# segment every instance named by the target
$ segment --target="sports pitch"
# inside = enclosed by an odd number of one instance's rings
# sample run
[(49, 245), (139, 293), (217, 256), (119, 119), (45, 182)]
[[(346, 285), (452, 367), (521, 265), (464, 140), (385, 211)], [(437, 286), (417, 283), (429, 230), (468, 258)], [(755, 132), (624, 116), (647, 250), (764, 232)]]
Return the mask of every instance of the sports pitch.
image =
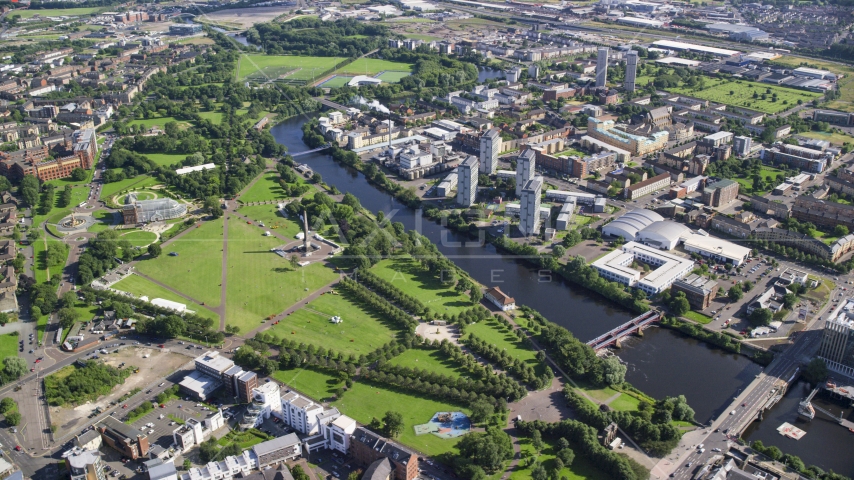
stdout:
[(287, 79), (300, 80), (312, 80), (345, 59), (341, 57), (280, 56), (266, 55), (242, 55), (239, 60), (236, 77), (238, 81), (248, 80), (261, 82), (276, 79), (285, 75)]

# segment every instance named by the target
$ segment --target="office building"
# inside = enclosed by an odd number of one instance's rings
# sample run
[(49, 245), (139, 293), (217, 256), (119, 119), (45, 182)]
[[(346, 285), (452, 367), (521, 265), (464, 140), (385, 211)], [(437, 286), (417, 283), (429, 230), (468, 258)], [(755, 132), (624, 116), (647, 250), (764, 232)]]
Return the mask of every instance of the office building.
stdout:
[(284, 436), (278, 437), (272, 440), (260, 443), (252, 447), (252, 451), (257, 458), (257, 465), (260, 470), (267, 466), (281, 463), (301, 457), (302, 446), (301, 442), (295, 433), (291, 433)]
[(703, 191), (702, 202), (706, 205), (712, 207), (720, 207), (725, 206), (737, 199), (739, 188), (739, 184), (733, 180), (723, 179), (712, 184), (708, 184)]
[(457, 192), (457, 204), (463, 207), (469, 207), (475, 204), (477, 192), (479, 168), (479, 162), (477, 157), (473, 156), (468, 156), (457, 168), (458, 173)]
[(736, 155), (740, 157), (743, 157), (749, 154), (752, 146), (752, 138), (745, 136), (735, 136), (733, 139), (733, 149)]
[(71, 480), (107, 480), (107, 475), (102, 464), (100, 453), (96, 450), (79, 450), (75, 449), (65, 455), (65, 462), (69, 472)]
[(501, 150), (502, 141), (498, 128), (493, 128), (486, 131), (480, 138), (480, 172), (488, 175), (492, 175), (496, 173), (497, 169), (498, 156)]
[(252, 392), (258, 385), (257, 373), (245, 371), (237, 376), (235, 382), (235, 390), (237, 394), (236, 397), (240, 402), (249, 402), (252, 398)]
[(317, 416), (324, 412), (323, 406), (318, 404), (307, 398), (303, 397), (295, 392), (291, 391), (281, 397), (282, 409), (281, 413), (283, 421), (292, 428), (304, 434), (309, 435), (317, 433), (319, 429)]
[(624, 89), (629, 92), (634, 92), (636, 89), (636, 77), (638, 61), (638, 51), (631, 50), (626, 53), (626, 66), (625, 79), (623, 85)]
[[(671, 287), (674, 282), (686, 276), (693, 268), (694, 264), (693, 260), (662, 251), (655, 248), (630, 241), (617, 250), (612, 251), (591, 264), (603, 278), (642, 290), (649, 296), (654, 296)], [(631, 267), (634, 262), (644, 263), (654, 267), (653, 271), (641, 278), (641, 272)]]
[(202, 373), (209, 376), (221, 379), (223, 373), (234, 366), (234, 362), (226, 357), (221, 355), (218, 351), (209, 351), (195, 359), (195, 368)]
[(696, 233), (690, 233), (679, 238), (683, 247), (686, 251), (697, 254), (712, 259), (717, 262), (728, 263), (737, 266), (742, 265), (750, 254), (751, 249), (720, 238), (710, 236)]
[(247, 429), (260, 426), (264, 420), (269, 419), (272, 414), (279, 418), (282, 418), (283, 405), (280, 393), (279, 385), (275, 382), (269, 382), (256, 387), (251, 390), (251, 402), (244, 413), (243, 418), (240, 423), (241, 429)]
[(223, 416), (222, 411), (218, 409), (216, 412), (209, 412), (204, 419), (198, 420), (197, 418), (189, 417), (184, 424), (173, 430), (173, 439), (175, 443), (181, 451), (185, 452), (207, 440), (213, 432), (224, 426), (226, 422)]
[(691, 308), (698, 310), (703, 310), (709, 307), (712, 301), (716, 296), (720, 288), (718, 282), (709, 278), (695, 274), (691, 274), (685, 278), (675, 281), (671, 287), (671, 293), (682, 292), (685, 294)]
[[(665, 149), (669, 138), (669, 132), (662, 130), (645, 133), (641, 133), (624, 124), (617, 125), (613, 120), (606, 120), (593, 117), (589, 117), (587, 135), (581, 139), (585, 146), (592, 144), (592, 148), (610, 150), (608, 146), (615, 147), (622, 152), (627, 152), (631, 156), (639, 156)], [(631, 128), (635, 133), (628, 132)]]
[(108, 416), (94, 426), (101, 435), (103, 443), (126, 456), (134, 460), (147, 457), (150, 449), (147, 436), (138, 430), (110, 416)]
[(521, 153), (517, 159), (516, 174), (516, 198), (521, 197), (522, 189), (527, 182), (534, 178), (537, 151), (531, 149), (527, 149)]
[(543, 178), (538, 176), (526, 183), (522, 190), (520, 210), (520, 221), (519, 228), (522, 234), (527, 237), (535, 236), (539, 233), (540, 223), (540, 203)]
[(386, 439), (362, 427), (358, 427), (352, 436), (350, 444), (350, 453), (355, 464), (365, 469), (375, 462), (386, 458), (390, 461), (392, 468), (391, 478), (398, 480), (413, 480), (418, 477), (418, 456), (408, 451)]
[(824, 359), (830, 370), (849, 376), (854, 376), (854, 299), (848, 298), (841, 302), (830, 314), (825, 324), (818, 354), (820, 358)]
[(599, 47), (597, 61), (596, 69), (595, 86), (598, 88), (605, 87), (607, 78), (607, 72), (609, 49), (606, 47)]

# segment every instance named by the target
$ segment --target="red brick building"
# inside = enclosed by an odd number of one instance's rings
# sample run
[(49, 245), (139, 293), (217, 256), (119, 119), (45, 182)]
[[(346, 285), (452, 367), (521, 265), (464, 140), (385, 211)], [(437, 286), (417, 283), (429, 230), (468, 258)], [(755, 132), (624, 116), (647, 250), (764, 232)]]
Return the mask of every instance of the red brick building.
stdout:
[(349, 452), (356, 464), (361, 467), (366, 468), (378, 460), (386, 458), (391, 462), (394, 480), (412, 480), (418, 477), (418, 457), (413, 453), (406, 451), (401, 447), (378, 435), (360, 426), (351, 437)]

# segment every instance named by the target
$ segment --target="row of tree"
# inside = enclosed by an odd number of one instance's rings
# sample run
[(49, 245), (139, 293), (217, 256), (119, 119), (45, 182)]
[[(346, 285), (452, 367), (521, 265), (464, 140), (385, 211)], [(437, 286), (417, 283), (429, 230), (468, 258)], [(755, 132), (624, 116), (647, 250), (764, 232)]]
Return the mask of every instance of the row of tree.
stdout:
[(494, 376), (488, 381), (480, 380), (464, 377), (456, 377), (418, 368), (412, 368), (400, 365), (385, 364), (380, 371), (388, 375), (394, 375), (398, 381), (401, 377), (404, 383), (412, 383), (416, 385), (419, 381), (454, 389), (460, 392), (472, 392), (495, 398), (506, 398), (510, 401), (515, 401), (524, 397), (527, 392), (524, 387), (504, 376)]
[(515, 358), (506, 351), (480, 338), (473, 334), (469, 334), (464, 340), (464, 344), (474, 352), (488, 360), (526, 384), (534, 390), (538, 390), (550, 384), (553, 374), (550, 368), (542, 368), (543, 373), (538, 375), (535, 368), (518, 358)]

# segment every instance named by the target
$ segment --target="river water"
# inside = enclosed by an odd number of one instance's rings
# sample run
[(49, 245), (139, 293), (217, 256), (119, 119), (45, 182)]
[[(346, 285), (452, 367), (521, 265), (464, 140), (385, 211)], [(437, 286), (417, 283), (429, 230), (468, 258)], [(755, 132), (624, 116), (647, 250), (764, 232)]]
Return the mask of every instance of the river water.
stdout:
[[(760, 440), (767, 446), (772, 445), (776, 446), (786, 453), (797, 455), (808, 465), (813, 464), (827, 471), (832, 470), (837, 473), (854, 478), (854, 457), (851, 446), (854, 434), (820, 413), (810, 422), (798, 418), (797, 408), (800, 401), (810, 393), (809, 386), (801, 380), (791, 386), (782, 400), (766, 414), (763, 421), (754, 423), (744, 432), (743, 437), (751, 441)], [(813, 403), (836, 414), (842, 413), (847, 420), (854, 420), (854, 409), (820, 395), (814, 398)], [(799, 441), (779, 435), (776, 430), (785, 421), (807, 432)]]
[[(307, 164), (327, 182), (345, 193), (353, 193), (369, 211), (383, 211), (391, 220), (403, 223), (407, 229), (415, 229), (435, 243), (440, 251), (482, 284), (500, 287), (520, 304), (527, 305), (537, 310), (550, 320), (566, 328), (583, 341), (589, 340), (631, 319), (632, 314), (584, 289), (537, 270), (522, 262), (499, 255), (491, 245), (482, 245), (420, 216), (385, 192), (368, 183), (360, 173), (335, 162), (326, 154), (314, 153), (297, 157), (296, 161)], [(734, 393), (748, 384), (758, 371), (758, 367), (743, 356), (731, 355), (670, 330), (654, 328), (647, 330), (645, 338), (628, 341), (618, 355), (629, 365), (627, 380), (654, 398), (684, 394), (696, 412), (696, 420), (706, 422), (724, 408)], [(308, 118), (295, 116), (271, 128), (272, 135), (292, 153), (309, 150), (302, 142), (301, 126)], [(707, 365), (715, 365), (712, 371)]]

